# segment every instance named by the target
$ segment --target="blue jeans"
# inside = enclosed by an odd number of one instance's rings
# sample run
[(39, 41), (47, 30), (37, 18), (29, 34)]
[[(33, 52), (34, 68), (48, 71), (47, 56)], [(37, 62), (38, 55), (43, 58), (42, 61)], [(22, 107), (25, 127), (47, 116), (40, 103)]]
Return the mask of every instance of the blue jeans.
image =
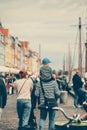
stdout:
[[(74, 102), (74, 106), (77, 107), (78, 105), (78, 101), (80, 96), (80, 102), (83, 102), (85, 100), (87, 103), (87, 91), (82, 88), (80, 88), (75, 91)], [(84, 98), (84, 99), (83, 100), (83, 98)]]
[(49, 130), (53, 130), (54, 129), (55, 115), (56, 111), (54, 110), (49, 110), (44, 109), (40, 110), (40, 127), (39, 125), (40, 129), (40, 130), (44, 130), (46, 118), (47, 118), (47, 114), (49, 113)]
[(78, 91), (78, 95), (82, 95), (80, 96), (84, 95), (86, 103), (87, 101), (87, 90), (82, 89), (84, 88), (79, 88)]
[(0, 119), (1, 121), (2, 112), (2, 108), (0, 108)]
[(74, 96), (74, 105), (77, 109), (78, 105), (78, 101), (79, 97), (76, 93)]
[(23, 127), (28, 125), (29, 117), (30, 117), (31, 107), (31, 100), (29, 99), (18, 99), (17, 102), (17, 110), (19, 121), (19, 127)]

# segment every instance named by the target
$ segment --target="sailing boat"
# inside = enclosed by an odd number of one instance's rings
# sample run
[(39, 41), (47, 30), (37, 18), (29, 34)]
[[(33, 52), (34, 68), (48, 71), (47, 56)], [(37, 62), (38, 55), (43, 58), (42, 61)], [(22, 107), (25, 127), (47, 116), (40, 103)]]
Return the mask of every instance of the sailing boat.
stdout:
[[(79, 41), (77, 45), (78, 45), (78, 59), (77, 57), (78, 61), (78, 65), (76, 69), (74, 68), (74, 64), (76, 56), (75, 52), (76, 54), (76, 42), (75, 44), (74, 53), (73, 54), (73, 58), (71, 55), (70, 45), (69, 44), (68, 51), (68, 62), (67, 63), (69, 64), (67, 65), (68, 67), (67, 71), (68, 69), (69, 83), (71, 80), (73, 70), (79, 69), (81, 73), (82, 76), (84, 74), (83, 70), (82, 66), (83, 68), (82, 64), (83, 60), (82, 47), (82, 41), (81, 36), (82, 38), (82, 31), (81, 33), (82, 29), (81, 17), (79, 17), (79, 23), (78, 27), (79, 31)], [(86, 44), (85, 42), (86, 50), (85, 63), (85, 67), (84, 65), (86, 72), (87, 70), (87, 38), (86, 40)], [(63, 62), (64, 60), (63, 65), (63, 71), (65, 66), (66, 69), (65, 64), (65, 60), (63, 57)], [(86, 25), (85, 23), (84, 25)], [(76, 24), (75, 26), (77, 26)], [(86, 35), (87, 37), (87, 34)]]
[[(81, 29), (82, 31), (82, 26), (85, 26), (86, 25), (87, 25), (87, 24), (85, 24), (82, 25), (81, 21), (81, 17), (79, 17), (79, 38), (78, 51), (78, 69), (80, 70), (82, 77), (83, 75), (84, 71), (83, 73), (83, 68), (82, 64), (83, 60), (82, 47), (82, 39), (81, 38), (82, 34)], [(85, 63), (84, 68), (85, 66), (85, 71), (87, 71), (87, 52), (84, 54), (86, 54), (85, 59)], [(87, 43), (87, 38), (86, 41)], [(85, 45), (84, 48), (86, 45), (85, 43)], [(86, 35), (87, 35), (87, 34), (86, 33)]]

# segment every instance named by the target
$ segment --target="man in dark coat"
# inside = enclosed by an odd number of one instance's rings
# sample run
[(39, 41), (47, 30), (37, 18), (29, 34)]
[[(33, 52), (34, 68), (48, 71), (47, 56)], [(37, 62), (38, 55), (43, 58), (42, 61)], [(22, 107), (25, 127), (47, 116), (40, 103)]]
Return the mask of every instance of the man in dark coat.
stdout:
[(7, 95), (5, 83), (2, 76), (0, 74), (0, 118), (1, 120), (2, 110), (6, 105), (7, 99)]
[(74, 106), (77, 107), (78, 107), (78, 101), (79, 97), (80, 97), (84, 96), (84, 100), (87, 101), (87, 92), (84, 88), (83, 90), (83, 83), (81, 78), (81, 74), (79, 70), (77, 70), (75, 75), (74, 75), (72, 79), (73, 85), (73, 89), (75, 93)]

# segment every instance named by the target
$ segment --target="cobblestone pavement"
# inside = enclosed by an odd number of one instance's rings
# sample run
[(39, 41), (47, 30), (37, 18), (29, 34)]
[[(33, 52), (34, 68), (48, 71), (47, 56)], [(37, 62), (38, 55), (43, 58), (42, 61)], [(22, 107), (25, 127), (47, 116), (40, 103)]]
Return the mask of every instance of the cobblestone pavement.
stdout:
[[(16, 110), (16, 98), (15, 94), (13, 95), (8, 95), (7, 105), (6, 106), (3, 110), (2, 119), (0, 122), (0, 130), (17, 130), (18, 122), (18, 120)], [(77, 111), (74, 107), (73, 109), (73, 99), (69, 96), (68, 95), (67, 103), (65, 104), (59, 104), (59, 106), (63, 108), (66, 113), (70, 116), (72, 116), (76, 113), (80, 113), (81, 116), (85, 111), (81, 108), (78, 108)], [(56, 118), (55, 122), (59, 122), (58, 123), (65, 121), (66, 119), (60, 111), (57, 111)], [(36, 108), (35, 113), (37, 122), (39, 125), (39, 110), (37, 109)], [(45, 130), (47, 130), (48, 124), (48, 120), (47, 118), (46, 123)]]

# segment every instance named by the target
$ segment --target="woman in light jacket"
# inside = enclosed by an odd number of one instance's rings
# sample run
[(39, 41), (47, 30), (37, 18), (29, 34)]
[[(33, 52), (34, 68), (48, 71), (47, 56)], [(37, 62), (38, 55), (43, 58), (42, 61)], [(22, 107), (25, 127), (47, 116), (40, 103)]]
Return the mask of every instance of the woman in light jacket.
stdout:
[(24, 130), (28, 129), (29, 125), (28, 127), (28, 123), (30, 115), (31, 109), (31, 94), (33, 87), (33, 83), (31, 79), (29, 78), (27, 78), (27, 72), (25, 71), (20, 71), (19, 73), (20, 79), (19, 79), (14, 82), (14, 86), (16, 91), (17, 97), (17, 112), (19, 120), (19, 123), (18, 130)]

